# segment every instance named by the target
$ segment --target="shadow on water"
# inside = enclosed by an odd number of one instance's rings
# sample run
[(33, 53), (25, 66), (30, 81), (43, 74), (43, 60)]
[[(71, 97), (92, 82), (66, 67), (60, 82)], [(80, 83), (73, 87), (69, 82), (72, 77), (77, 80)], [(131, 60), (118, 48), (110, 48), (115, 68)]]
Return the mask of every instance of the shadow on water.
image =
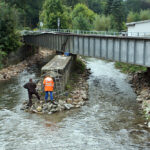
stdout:
[(144, 120), (138, 110), (139, 108), (135, 100), (136, 95), (135, 95), (130, 86), (125, 80), (126, 76), (115, 69), (113, 63), (109, 63), (95, 59), (88, 59), (87, 66), (91, 68), (92, 73), (89, 80), (89, 99), (88, 104), (79, 109), (58, 113), (51, 115), (41, 115), (26, 113), (20, 110), (20, 107), (23, 100), (27, 98), (27, 91), (22, 87), (27, 80), (30, 78), (38, 79), (40, 75), (40, 67), (34, 66), (23, 72), (16, 78), (9, 81), (0, 82), (0, 148), (8, 150), (15, 149), (19, 150), (20, 149), (24, 150), (28, 149), (37, 150), (45, 150), (49, 149), (56, 150), (101, 150), (106, 149), (129, 150), (135, 149), (148, 150), (150, 147), (150, 131), (142, 126), (144, 124)]

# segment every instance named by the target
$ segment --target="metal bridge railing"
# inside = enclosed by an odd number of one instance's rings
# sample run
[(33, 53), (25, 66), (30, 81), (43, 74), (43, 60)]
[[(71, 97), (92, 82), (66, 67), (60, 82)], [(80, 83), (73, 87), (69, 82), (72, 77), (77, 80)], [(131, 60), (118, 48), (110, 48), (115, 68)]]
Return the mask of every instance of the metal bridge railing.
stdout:
[(25, 30), (20, 33), (23, 35), (37, 34), (48, 33), (67, 33), (78, 34), (95, 35), (111, 36), (125, 36), (140, 37), (150, 37), (150, 32), (121, 32), (105, 31), (89, 31), (81, 30), (65, 29), (41, 29), (43, 30), (31, 31), (27, 31)]

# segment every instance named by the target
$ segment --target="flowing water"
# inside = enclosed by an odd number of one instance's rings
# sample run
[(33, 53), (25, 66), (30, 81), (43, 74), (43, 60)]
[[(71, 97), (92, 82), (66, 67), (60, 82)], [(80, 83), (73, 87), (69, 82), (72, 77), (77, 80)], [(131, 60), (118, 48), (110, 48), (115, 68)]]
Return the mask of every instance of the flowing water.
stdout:
[(26, 113), (20, 110), (21, 104), (23, 100), (27, 99), (27, 91), (22, 87), (29, 78), (39, 79), (38, 69), (32, 68), (23, 72), (16, 78), (9, 81), (0, 82), (0, 150), (108, 150), (146, 150), (150, 149), (150, 130), (143, 127), (144, 121), (138, 110), (139, 110), (138, 106), (135, 100), (136, 95), (135, 95), (130, 86), (125, 80), (126, 76), (114, 68), (114, 64), (95, 59), (89, 59), (87, 64), (91, 69), (92, 73), (89, 80), (89, 99), (88, 104), (79, 109), (58, 113), (51, 115), (39, 115)]

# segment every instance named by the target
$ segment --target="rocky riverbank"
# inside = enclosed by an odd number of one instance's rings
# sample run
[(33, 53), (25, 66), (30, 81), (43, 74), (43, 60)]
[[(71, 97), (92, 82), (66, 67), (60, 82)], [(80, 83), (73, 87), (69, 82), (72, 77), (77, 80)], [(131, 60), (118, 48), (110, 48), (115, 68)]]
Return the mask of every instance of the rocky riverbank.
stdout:
[(60, 112), (65, 110), (69, 110), (74, 108), (79, 108), (84, 105), (85, 105), (87, 100), (88, 100), (88, 85), (87, 80), (89, 76), (91, 70), (87, 69), (82, 73), (75, 74), (79, 77), (75, 77), (72, 75), (70, 80), (71, 84), (69, 89), (66, 89), (66, 90), (63, 95), (59, 96), (60, 95), (56, 96), (54, 92), (54, 97), (55, 99), (53, 104), (51, 101), (50, 101), (46, 103), (44, 99), (44, 93), (41, 93), (41, 101), (39, 101), (35, 99), (34, 98), (32, 107), (28, 107), (27, 105), (27, 101), (24, 102), (22, 107), (21, 109), (27, 112), (42, 114), (51, 114), (56, 112)]
[(145, 117), (147, 121), (146, 123), (150, 129), (150, 79), (149, 72), (147, 71), (145, 72), (140, 72), (133, 74), (129, 76), (129, 82), (131, 83), (134, 90), (137, 95), (137, 98), (136, 99), (140, 105), (143, 111), (144, 115), (144, 117)]
[(55, 52), (48, 50), (44, 49), (40, 49), (39, 51), (40, 52), (36, 54), (17, 64), (15, 65), (11, 65), (8, 67), (1, 70), (0, 71), (0, 80), (7, 80), (17, 75), (21, 72), (26, 68), (30, 66), (39, 62), (40, 62), (47, 57), (48, 57), (54, 54)]

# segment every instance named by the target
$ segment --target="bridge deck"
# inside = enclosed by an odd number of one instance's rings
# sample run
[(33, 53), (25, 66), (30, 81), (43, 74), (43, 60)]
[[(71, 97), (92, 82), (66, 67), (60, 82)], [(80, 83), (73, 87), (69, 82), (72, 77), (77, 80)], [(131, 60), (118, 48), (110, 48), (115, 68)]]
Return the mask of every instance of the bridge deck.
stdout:
[(52, 50), (69, 52), (73, 54), (77, 54), (85, 56), (93, 57), (122, 62), (139, 65), (150, 67), (150, 38), (144, 37), (138, 37), (118, 36), (112, 36), (92, 35), (71, 34), (63, 33), (45, 33), (41, 34), (35, 35), (30, 35), (24, 36), (24, 39), (25, 43), (30, 44), (37, 46), (48, 48)]

